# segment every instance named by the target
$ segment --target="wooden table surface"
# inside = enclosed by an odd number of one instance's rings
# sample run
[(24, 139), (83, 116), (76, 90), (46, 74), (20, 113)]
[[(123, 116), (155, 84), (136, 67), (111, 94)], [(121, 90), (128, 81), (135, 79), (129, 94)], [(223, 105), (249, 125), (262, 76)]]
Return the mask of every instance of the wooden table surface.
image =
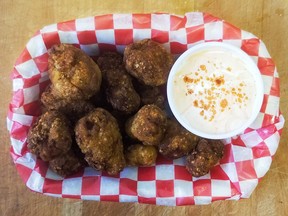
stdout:
[(43, 1), (1, 0), (0, 5), (0, 104), (0, 141), (0, 215), (20, 215), (24, 216), (29, 215), (117, 215), (251, 215), (288, 215), (288, 165), (287, 126), (283, 131), (279, 148), (275, 156), (271, 167), (269, 171), (260, 183), (249, 199), (237, 201), (219, 201), (203, 206), (168, 207), (131, 203), (118, 203), (72, 200), (68, 199), (54, 198), (31, 192), (24, 184), (17, 173), (9, 153), (10, 142), (6, 126), (6, 117), (8, 106), (12, 93), (12, 84), (10, 78), (10, 72), (16, 59), (20, 54), (29, 38), (39, 29), (46, 25), (62, 21), (101, 14), (112, 13), (127, 13), (136, 12), (140, 13), (165, 12), (182, 15), (186, 12), (201, 11), (210, 13), (254, 34), (263, 40), (277, 66), (281, 82), (281, 111), (287, 118), (288, 110), (288, 75), (288, 41), (288, 0), (182, 0), (124, 0), (120, 1), (106, 0), (85, 0), (81, 1), (71, 0), (59, 1), (55, 0)]

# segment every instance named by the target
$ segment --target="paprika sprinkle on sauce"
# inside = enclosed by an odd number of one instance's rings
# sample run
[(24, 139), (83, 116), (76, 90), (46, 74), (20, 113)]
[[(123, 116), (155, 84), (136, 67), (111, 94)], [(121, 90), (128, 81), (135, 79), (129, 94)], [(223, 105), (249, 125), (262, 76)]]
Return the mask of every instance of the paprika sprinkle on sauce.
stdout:
[(197, 127), (202, 131), (209, 131), (224, 132), (240, 125), (247, 120), (247, 117), (251, 111), (253, 103), (256, 93), (252, 90), (255, 86), (254, 79), (250, 73), (245, 67), (240, 58), (233, 57), (233, 55), (229, 53), (219, 51), (215, 52), (211, 51), (203, 51), (188, 57), (186, 62), (179, 69), (175, 76), (177, 81), (175, 87), (174, 100), (181, 111), (181, 115), (190, 121), (197, 121)]
[[(210, 105), (220, 96), (218, 95), (225, 96), (233, 95), (236, 96), (234, 102), (240, 104), (244, 101), (246, 101), (249, 99), (246, 94), (242, 94), (242, 88), (246, 85), (242, 81), (237, 88), (235, 87), (230, 88), (230, 90), (219, 86), (223, 86), (225, 83), (225, 79), (224, 75), (217, 76), (213, 72), (213, 75), (209, 77), (205, 77), (201, 76), (195, 79), (192, 73), (189, 75), (184, 75), (183, 80), (186, 85), (187, 89), (186, 96), (190, 95), (194, 93), (194, 89), (198, 89), (197, 85), (200, 83), (203, 89), (206, 83), (207, 88), (204, 89), (204, 97), (205, 100), (201, 99), (199, 105), (197, 100), (193, 100), (193, 106), (203, 110), (200, 113), (204, 118), (206, 120), (212, 121), (217, 113), (215, 107)], [(231, 107), (228, 107), (228, 103), (227, 98), (223, 98), (220, 102), (221, 112), (223, 112), (227, 109), (231, 110)], [(197, 69), (197, 71), (201, 70), (207, 71), (206, 65), (202, 64)], [(232, 67), (228, 67), (227, 70), (232, 71)], [(199, 92), (198, 95), (202, 97), (203, 93)], [(194, 75), (197, 76), (199, 75), (198, 72), (195, 72)], [(204, 110), (207, 111), (204, 117)], [(215, 67), (218, 65), (214, 64), (212, 65)], [(191, 84), (195, 84), (192, 88)], [(204, 78), (206, 82), (204, 84)]]

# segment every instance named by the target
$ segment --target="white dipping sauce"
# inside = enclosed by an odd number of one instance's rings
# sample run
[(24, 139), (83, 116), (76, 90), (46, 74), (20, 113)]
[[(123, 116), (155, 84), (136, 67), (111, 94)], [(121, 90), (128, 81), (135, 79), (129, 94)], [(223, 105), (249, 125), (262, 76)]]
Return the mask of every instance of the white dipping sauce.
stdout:
[(188, 124), (196, 130), (211, 134), (218, 134), (230, 132), (242, 127), (251, 117), (254, 111), (257, 92), (256, 83), (255, 79), (242, 59), (229, 50), (219, 48), (215, 50), (213, 47), (197, 52), (187, 56), (183, 62), (179, 65), (171, 82), (171, 89), (173, 89), (170, 97), (179, 116), (187, 126)]

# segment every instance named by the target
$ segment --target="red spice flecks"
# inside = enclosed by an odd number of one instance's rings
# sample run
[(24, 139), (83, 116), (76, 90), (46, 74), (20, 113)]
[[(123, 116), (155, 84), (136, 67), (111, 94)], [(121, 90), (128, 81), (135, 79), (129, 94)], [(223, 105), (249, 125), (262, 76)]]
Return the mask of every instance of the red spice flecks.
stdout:
[(187, 83), (193, 83), (194, 81), (195, 80), (187, 76), (184, 76), (183, 79), (184, 82)]
[(228, 105), (228, 101), (226, 99), (222, 99), (220, 103), (220, 105), (224, 110)]
[(204, 116), (204, 111), (203, 109), (200, 113), (201, 116)]
[(215, 81), (216, 85), (219, 86), (224, 84), (225, 83), (224, 76), (221, 76), (215, 79)]
[[(192, 106), (199, 109), (199, 113), (204, 119), (208, 121), (212, 121), (216, 116), (219, 108), (219, 112), (225, 112), (225, 110), (231, 110), (231, 104), (237, 104), (240, 106), (246, 106), (246, 102), (248, 99), (247, 95), (244, 93), (242, 87), (246, 85), (242, 81), (237, 87), (233, 87), (225, 86), (226, 80), (224, 75), (216, 75), (214, 72), (211, 77), (201, 76), (203, 72), (207, 72), (206, 64), (203, 64), (198, 67), (197, 71), (194, 71), (194, 77), (190, 75), (183, 76), (183, 80), (186, 84), (187, 89), (186, 96), (194, 94), (200, 97), (192, 102)], [(201, 91), (197, 92), (193, 91), (195, 87), (201, 87), (205, 88)], [(232, 67), (227, 67), (226, 70), (228, 71), (232, 71)], [(229, 96), (234, 96), (230, 99), (235, 98), (228, 102)], [(204, 87), (205, 82), (207, 82), (209, 87)], [(216, 107), (220, 106), (216, 110)]]
[(203, 71), (206, 70), (206, 66), (204, 65), (200, 65), (200, 69)]
[(193, 94), (195, 92), (191, 89), (188, 89), (187, 93), (188, 91), (188, 94)]

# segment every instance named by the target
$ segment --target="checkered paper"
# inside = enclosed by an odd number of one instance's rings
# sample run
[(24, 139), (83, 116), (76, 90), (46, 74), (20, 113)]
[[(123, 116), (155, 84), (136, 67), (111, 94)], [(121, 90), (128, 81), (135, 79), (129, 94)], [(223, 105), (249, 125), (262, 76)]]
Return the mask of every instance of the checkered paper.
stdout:
[[(17, 60), (12, 73), (13, 85), (13, 95), (9, 108), (7, 120), (7, 126), (11, 136), (11, 155), (18, 171), (24, 182), (31, 190), (51, 196), (75, 198), (86, 200), (147, 203), (159, 205), (190, 205), (207, 204), (217, 200), (236, 200), (249, 197), (261, 179), (269, 169), (273, 156), (276, 152), (285, 120), (279, 111), (279, 79), (276, 67), (263, 42), (255, 36), (209, 14), (192, 12), (181, 16), (165, 14), (112, 14), (78, 19), (61, 23), (49, 25), (36, 32), (29, 41)], [(194, 178), (186, 171), (183, 158), (172, 161), (159, 157), (155, 166), (147, 167), (127, 167), (119, 175), (111, 176), (88, 167), (76, 174), (67, 178), (60, 177), (51, 171), (46, 163), (36, 157), (28, 151), (26, 140), (28, 131), (32, 123), (40, 113), (39, 104), (39, 97), (49, 82), (47, 71), (47, 52), (54, 44), (65, 43), (72, 44), (80, 48), (93, 58), (103, 51), (114, 51), (123, 52), (126, 45), (145, 38), (150, 38), (161, 43), (176, 57), (189, 48), (197, 44), (212, 41), (218, 41), (231, 44), (242, 49), (251, 56), (261, 71), (264, 84), (265, 95), (261, 110), (255, 122), (241, 135), (225, 140), (225, 153), (223, 159), (206, 175), (199, 178)]]

